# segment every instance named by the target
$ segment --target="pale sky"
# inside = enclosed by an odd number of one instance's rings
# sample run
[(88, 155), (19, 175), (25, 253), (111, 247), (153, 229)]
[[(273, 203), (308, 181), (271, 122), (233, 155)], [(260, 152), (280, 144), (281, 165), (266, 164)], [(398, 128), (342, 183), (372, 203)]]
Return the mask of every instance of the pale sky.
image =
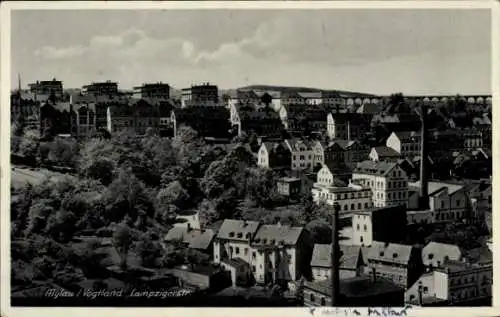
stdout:
[(43, 11), (33, 10), (12, 12), (12, 84), (17, 87), (17, 73), (21, 74), (24, 88), (30, 82), (55, 78), (62, 80), (66, 88), (76, 88), (93, 81), (110, 80), (119, 81), (120, 88), (127, 89), (145, 82), (165, 81), (178, 89), (187, 87), (193, 83), (212, 82), (225, 89), (254, 84), (292, 85), (328, 89), (338, 89), (379, 94), (398, 92), (412, 94), (491, 94), (491, 19), (489, 10), (410, 9), (326, 9), (320, 10), (139, 10), (132, 11), (104, 10)]

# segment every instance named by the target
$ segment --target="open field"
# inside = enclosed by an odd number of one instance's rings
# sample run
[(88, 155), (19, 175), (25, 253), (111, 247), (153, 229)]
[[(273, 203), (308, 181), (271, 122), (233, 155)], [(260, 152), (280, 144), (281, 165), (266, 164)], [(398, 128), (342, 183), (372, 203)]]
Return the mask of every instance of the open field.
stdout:
[(11, 166), (11, 183), (14, 188), (18, 188), (24, 186), (29, 183), (33, 185), (39, 184), (44, 178), (49, 177), (52, 179), (60, 179), (64, 177), (72, 177), (72, 176), (64, 174), (53, 172), (46, 169), (37, 169), (25, 167), (15, 166)]

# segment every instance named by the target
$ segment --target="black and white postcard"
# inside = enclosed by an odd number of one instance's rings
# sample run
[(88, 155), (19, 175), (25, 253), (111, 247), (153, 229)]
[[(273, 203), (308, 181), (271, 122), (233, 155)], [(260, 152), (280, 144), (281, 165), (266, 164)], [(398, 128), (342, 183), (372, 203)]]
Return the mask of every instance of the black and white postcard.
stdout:
[(500, 86), (498, 4), (494, 1), (351, 2), (347, 1), (253, 2), (10, 2), (2, 3), (1, 197), (2, 201), (2, 315), (11, 317), (56, 307), (65, 308), (61, 316), (94, 314), (80, 308), (114, 307), (118, 316), (154, 307), (159, 315), (187, 308), (221, 308), (201, 312), (226, 315), (224, 308), (267, 308), (261, 313), (277, 314), (379, 316), (494, 315), (493, 179), (495, 150), (493, 108)]

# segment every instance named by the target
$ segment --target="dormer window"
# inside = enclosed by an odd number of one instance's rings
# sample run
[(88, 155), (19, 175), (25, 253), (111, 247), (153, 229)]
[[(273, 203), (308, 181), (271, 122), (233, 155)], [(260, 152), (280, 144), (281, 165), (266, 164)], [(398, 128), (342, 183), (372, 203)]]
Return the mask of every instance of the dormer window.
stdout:
[(397, 258), (398, 256), (398, 254), (397, 253), (393, 253), (393, 258)]
[(234, 232), (230, 232), (229, 235), (229, 237), (234, 237), (235, 235), (235, 233)]
[(384, 256), (384, 252), (382, 251), (379, 253), (380, 257), (383, 257)]
[(243, 233), (239, 232), (238, 231), (237, 236), (238, 238), (242, 238), (243, 237)]
[(434, 256), (431, 252), (429, 255), (428, 253), (428, 259), (431, 260), (432, 260)]
[(262, 241), (263, 244), (266, 244), (267, 243), (267, 239), (264, 238)]

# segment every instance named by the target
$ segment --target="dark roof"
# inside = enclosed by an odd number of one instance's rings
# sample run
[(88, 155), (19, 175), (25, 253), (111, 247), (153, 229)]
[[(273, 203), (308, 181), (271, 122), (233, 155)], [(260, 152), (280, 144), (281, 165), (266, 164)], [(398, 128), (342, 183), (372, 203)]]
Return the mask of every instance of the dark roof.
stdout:
[(239, 117), (243, 124), (246, 121), (273, 121), (282, 123), (278, 113), (271, 108), (263, 106), (259, 106), (252, 104), (236, 104), (235, 107)]
[(369, 103), (364, 103), (366, 104), (362, 104), (356, 111), (357, 113), (364, 114), (376, 114), (380, 112), (381, 111), (381, 107), (379, 104)]
[(259, 227), (259, 222), (255, 221), (249, 221), (229, 219), (225, 219), (220, 228), (218, 233), (217, 238), (223, 239), (227, 239), (243, 241), (247, 241), (252, 238), (256, 233)]
[(484, 246), (478, 248), (472, 249), (465, 252), (465, 256), (471, 263), (475, 263), (481, 265), (485, 265), (492, 264), (493, 259), (493, 255), (491, 251), (488, 247)]
[(177, 226), (179, 227), (174, 227), (169, 231), (165, 237), (165, 240), (168, 241), (179, 240), (187, 244), (189, 248), (206, 250), (208, 248), (212, 241), (215, 235), (214, 231), (210, 229), (203, 230), (193, 229), (189, 229), (183, 226)]
[(285, 140), (285, 143), (289, 146), (290, 150), (298, 150), (301, 144), (305, 146), (307, 151), (312, 150), (313, 146), (313, 143), (307, 140), (303, 139), (296, 138), (293, 138)]
[(359, 173), (374, 175), (383, 176), (387, 175), (391, 170), (397, 166), (397, 163), (391, 162), (375, 162), (368, 160), (358, 163), (356, 168), (355, 168), (354, 172)]
[(386, 157), (399, 157), (401, 156), (397, 151), (392, 148), (385, 146), (380, 146), (372, 148), (379, 156)]
[[(370, 277), (364, 276), (360, 276), (351, 278), (340, 280), (340, 294), (350, 298), (374, 296), (385, 294), (391, 294), (395, 292), (403, 292), (403, 289), (392, 282), (378, 276), (374, 282)], [(331, 297), (331, 283), (328, 279), (322, 281), (316, 281), (312, 282), (306, 281), (304, 284), (305, 288), (311, 289)]]
[(392, 243), (387, 243), (383, 242), (373, 241), (368, 256), (368, 260), (379, 260), (392, 263), (403, 264), (408, 264), (414, 246)]
[(187, 121), (196, 121), (201, 119), (199, 118), (203, 118), (203, 120), (229, 120), (229, 112), (226, 108), (219, 106), (195, 106), (191, 107), (183, 108), (181, 109), (177, 108), (173, 109), (175, 116), (176, 120), (180, 122)]
[(227, 264), (233, 267), (236, 267), (249, 266), (249, 263), (244, 260), (240, 258), (235, 258), (229, 259), (225, 258), (227, 259), (222, 260), (222, 262)]
[(401, 140), (406, 140), (417, 137), (416, 138), (420, 137), (420, 133), (417, 131), (394, 131), (396, 132), (392, 132)]
[[(351, 269), (356, 269), (360, 258), (361, 251), (361, 247), (357, 246), (345, 245), (340, 245), (341, 256), (340, 263), (340, 268)], [(312, 267), (324, 267), (331, 268), (331, 244), (315, 244), (314, 246), (311, 264)]]
[(369, 125), (370, 123), (368, 119), (367, 121), (367, 118), (361, 114), (357, 113), (338, 113), (332, 112), (331, 114), (333, 118), (335, 121), (344, 123), (348, 121), (352, 124), (365, 124)]
[(257, 231), (253, 240), (252, 241), (252, 245), (257, 246), (271, 246), (278, 245), (282, 244), (288, 246), (295, 246), (297, 243), (304, 229), (303, 227), (294, 227), (282, 225), (262, 225)]

